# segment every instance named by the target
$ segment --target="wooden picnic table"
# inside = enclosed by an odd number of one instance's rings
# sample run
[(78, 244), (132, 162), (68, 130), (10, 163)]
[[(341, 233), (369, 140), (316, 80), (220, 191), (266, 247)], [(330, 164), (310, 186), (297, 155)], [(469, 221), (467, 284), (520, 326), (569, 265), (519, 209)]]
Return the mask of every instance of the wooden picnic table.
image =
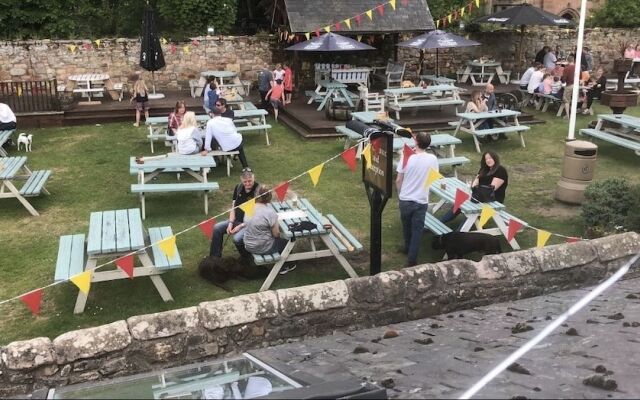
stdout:
[(420, 79), (424, 81), (428, 81), (434, 83), (432, 84), (441, 85), (452, 85), (456, 82), (455, 79), (448, 78), (443, 76), (429, 75), (420, 75)]
[[(525, 147), (523, 132), (530, 130), (530, 127), (519, 124), (518, 117), (522, 112), (511, 110), (495, 110), (491, 111), (478, 113), (468, 112), (455, 114), (460, 120), (449, 124), (456, 127), (454, 137), (460, 131), (466, 132), (472, 135), (477, 152), (481, 153), (478, 137), (482, 137), (492, 135), (504, 134), (518, 132), (522, 147)], [(497, 127), (489, 129), (476, 129), (487, 120), (492, 120)], [(513, 123), (506, 120), (509, 118), (513, 118)]]
[[(26, 198), (40, 195), (41, 193), (50, 194), (44, 186), (51, 174), (50, 170), (31, 171), (26, 165), (27, 159), (26, 155), (17, 157), (8, 157), (0, 158), (0, 199), (13, 198), (17, 199), (33, 216), (39, 216), (39, 214)], [(24, 181), (20, 190), (14, 185), (19, 181)]]
[[(254, 255), (254, 261), (259, 265), (275, 263), (260, 289), (260, 291), (268, 290), (280, 271), (284, 263), (288, 262), (329, 257), (334, 257), (351, 278), (359, 277), (350, 264), (341, 253), (363, 250), (362, 244), (331, 214), (325, 216), (313, 207), (307, 199), (302, 198), (296, 201), (272, 202), (271, 206), (280, 214), (279, 219), (280, 234), (282, 238), (290, 239), (281, 254)], [(294, 233), (289, 229), (289, 225), (300, 221), (310, 221), (316, 224), (316, 229), (308, 230)], [(308, 251), (293, 253), (294, 247), (304, 239), (308, 240), (311, 247)], [(316, 249), (316, 239), (323, 243), (326, 249)], [(294, 218), (285, 218), (287, 214), (298, 211)]]
[[(465, 70), (462, 73), (460, 80), (461, 83), (465, 82), (471, 78), (472, 86), (484, 86), (491, 82), (497, 73), (500, 82), (504, 84), (508, 83), (500, 62), (494, 61), (486, 61), (484, 62), (476, 60), (472, 61), (467, 61)], [(475, 80), (479, 77), (479, 81)]]
[(594, 129), (581, 129), (579, 134), (585, 135), (602, 140), (633, 150), (636, 154), (640, 156), (640, 118), (622, 114), (599, 114), (597, 123)]
[(316, 110), (320, 111), (324, 108), (329, 98), (333, 98), (334, 101), (346, 101), (350, 107), (355, 107), (350, 94), (347, 90), (347, 85), (343, 83), (333, 80), (320, 80), (315, 90), (311, 96), (307, 104), (311, 104), (315, 101), (320, 101), (320, 103)]
[(432, 85), (425, 88), (420, 87), (400, 88), (385, 89), (384, 91), (386, 104), (389, 109), (395, 111), (396, 120), (400, 119), (400, 111), (405, 108), (414, 108), (435, 106), (440, 108), (447, 105), (452, 105), (456, 107), (464, 104), (459, 95), (459, 88), (453, 85)]
[[(133, 277), (148, 276), (164, 301), (172, 301), (173, 299), (160, 274), (182, 266), (180, 256), (174, 244), (174, 256), (169, 258), (156, 246), (145, 248), (151, 244), (173, 235), (170, 227), (150, 228), (147, 235), (144, 230), (139, 209), (127, 209), (92, 212), (90, 216), (88, 236), (86, 240), (84, 234), (69, 235), (61, 236), (55, 274), (55, 281), (65, 280), (84, 271), (95, 269), (100, 259), (111, 260), (134, 251), (142, 266), (134, 266)], [(130, 278), (125, 272), (117, 268), (102, 269), (92, 272), (91, 283), (124, 279)], [(83, 313), (88, 298), (83, 292), (79, 291), (73, 313)]]
[(16, 130), (6, 130), (4, 131), (0, 131), (0, 157), (7, 157), (8, 155), (7, 151), (3, 148), (3, 146), (6, 142), (10, 140), (12, 135), (15, 131)]
[(73, 89), (73, 93), (81, 93), (82, 97), (87, 97), (87, 101), (77, 103), (83, 105), (92, 105), (101, 104), (101, 101), (96, 101), (92, 100), (92, 95), (95, 97), (103, 97), (105, 80), (106, 81), (110, 79), (109, 74), (99, 73), (93, 73), (89, 74), (85, 74), (71, 75), (67, 78), (79, 87)]

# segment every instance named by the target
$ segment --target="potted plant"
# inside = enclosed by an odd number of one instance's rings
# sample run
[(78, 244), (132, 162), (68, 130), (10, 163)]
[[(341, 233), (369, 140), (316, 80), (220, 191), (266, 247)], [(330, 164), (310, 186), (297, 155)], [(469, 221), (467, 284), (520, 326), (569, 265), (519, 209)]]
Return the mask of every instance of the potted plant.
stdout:
[(633, 107), (637, 105), (637, 94), (629, 91), (625, 91), (624, 85), (627, 74), (631, 69), (633, 64), (633, 60), (624, 58), (625, 51), (630, 42), (622, 40), (619, 43), (619, 48), (620, 58), (614, 60), (613, 72), (617, 75), (618, 79), (617, 89), (614, 91), (606, 91), (602, 93), (601, 100), (601, 104), (609, 106), (614, 114), (621, 114), (625, 111), (627, 107)]

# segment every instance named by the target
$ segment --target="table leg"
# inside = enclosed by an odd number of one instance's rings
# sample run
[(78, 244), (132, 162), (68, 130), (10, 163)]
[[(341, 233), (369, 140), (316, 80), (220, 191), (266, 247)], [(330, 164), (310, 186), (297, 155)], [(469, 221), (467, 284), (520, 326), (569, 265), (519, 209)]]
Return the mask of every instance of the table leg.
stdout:
[(268, 290), (275, 279), (279, 273), (283, 265), (286, 261), (294, 246), (296, 242), (289, 241), (285, 247), (281, 254), (280, 260), (273, 266), (269, 274), (259, 290), (259, 291), (263, 291)]
[[(318, 84), (315, 90), (315, 94), (317, 95), (320, 94), (321, 90), (322, 90), (322, 86), (319, 84)], [(316, 96), (315, 95), (311, 97), (307, 103), (308, 104), (312, 104), (315, 100)]]
[(499, 78), (499, 81), (503, 84), (507, 84), (506, 77), (502, 68), (501, 65), (498, 65), (495, 69), (496, 72)]
[(473, 138), (477, 153), (481, 153), (480, 144), (478, 139), (476, 135), (476, 129), (475, 131), (476, 126), (480, 126), (485, 120), (481, 120), (476, 123), (477, 124), (471, 123), (470, 126), (470, 130)]
[(334, 93), (335, 89), (331, 88), (332, 89), (327, 89), (327, 91), (322, 101), (318, 107), (317, 106), (317, 111), (321, 111), (325, 107), (326, 103), (332, 94)]
[[(31, 204), (20, 194), (18, 190), (13, 184), (10, 180), (4, 180), (2, 186), (0, 193), (1, 194), (0, 198), (11, 198), (15, 197), (29, 212), (32, 216), (39, 216), (39, 214)], [(11, 194), (5, 193), (4, 190), (5, 186)]]
[[(467, 81), (471, 75), (472, 70), (470, 66), (467, 66), (464, 71), (460, 82), (463, 83)], [(473, 82), (473, 77), (472, 80)]]
[[(506, 239), (508, 236), (508, 228), (504, 220), (500, 214), (496, 211), (496, 212), (493, 217), (494, 220), (498, 228)], [(514, 237), (509, 243), (514, 250), (518, 250), (521, 248), (520, 247), (518, 243)]]
[(336, 258), (343, 268), (351, 278), (357, 278), (358, 276), (357, 274), (349, 263), (339, 251), (328, 236), (329, 235), (321, 235), (320, 237), (321, 239), (329, 249), (334, 256)]
[[(165, 284), (160, 275), (148, 275), (164, 302), (166, 302), (174, 300)], [(155, 266), (151, 260), (147, 252), (145, 251), (141, 253), (138, 253), (138, 257), (144, 267), (150, 267), (155, 268)]]
[(479, 217), (479, 214), (472, 214), (466, 216), (467, 218), (464, 223), (462, 227), (460, 228), (460, 232), (469, 232), (472, 226), (475, 224)]
[(340, 88), (342, 89), (339, 89), (341, 93), (345, 98), (350, 107), (354, 107), (354, 105), (351, 99), (346, 90), (347, 89)]
[[(76, 301), (74, 309), (74, 314), (78, 314), (83, 312), (86, 305), (87, 295), (80, 291), (79, 292)], [(85, 266), (85, 271), (95, 269), (97, 262), (97, 258), (89, 258)]]

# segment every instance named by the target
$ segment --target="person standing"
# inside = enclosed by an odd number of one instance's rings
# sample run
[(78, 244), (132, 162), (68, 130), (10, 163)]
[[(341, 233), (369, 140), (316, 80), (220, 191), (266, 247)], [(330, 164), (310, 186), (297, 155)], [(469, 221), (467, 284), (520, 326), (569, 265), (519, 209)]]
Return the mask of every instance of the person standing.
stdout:
[(548, 46), (543, 46), (543, 48), (537, 53), (536, 54), (534, 61), (539, 63), (542, 64), (544, 63), (544, 59), (546, 54), (551, 51), (551, 48)]
[(261, 100), (261, 108), (267, 109), (269, 104), (267, 98), (267, 94), (271, 88), (273, 83), (273, 75), (269, 68), (268, 64), (264, 62), (263, 68), (258, 75), (258, 89), (260, 94)]
[(9, 130), (15, 130), (17, 126), (17, 120), (15, 115), (11, 109), (7, 104), (0, 103), (0, 131)]
[(238, 206), (255, 197), (256, 191), (259, 185), (255, 180), (255, 176), (253, 172), (250, 168), (244, 168), (240, 177), (241, 183), (235, 186), (232, 197), (232, 208), (229, 215), (229, 219), (216, 223), (213, 229), (213, 233), (210, 248), (210, 256), (218, 257), (222, 257), (222, 251), (224, 235), (233, 235), (233, 240), (236, 247), (242, 256), (248, 255), (243, 242), (244, 230), (246, 226), (245, 215), (244, 211), (238, 207)]
[(550, 49), (549, 50), (546, 54), (545, 53), (543, 64), (547, 72), (551, 73), (552, 72), (556, 69), (557, 58), (554, 51)]
[(212, 118), (207, 122), (205, 138), (204, 150), (201, 154), (205, 157), (212, 148), (212, 142), (214, 138), (223, 152), (227, 152), (232, 151), (239, 151), (238, 156), (243, 168), (249, 168), (243, 147), (243, 138), (241, 134), (237, 132), (234, 122), (229, 118), (222, 117), (222, 112), (220, 108), (214, 106), (212, 110)]
[(285, 104), (290, 104), (291, 102), (293, 87), (293, 72), (289, 64), (285, 62), (284, 67), (285, 73), (283, 82), (285, 97)]
[(135, 82), (133, 90), (133, 95), (130, 100), (132, 103), (135, 99), (136, 105), (135, 104), (136, 114), (136, 121), (133, 125), (138, 128), (140, 121), (141, 113), (144, 112), (145, 120), (149, 119), (148, 96), (148, 89), (146, 85), (144, 79), (140, 78)]
[(277, 123), (278, 119), (278, 115), (279, 109), (284, 107), (285, 102), (284, 87), (281, 79), (277, 79), (274, 86), (268, 91), (266, 96), (270, 103), (273, 108), (275, 120)]
[(437, 158), (433, 155), (426, 152), (431, 143), (431, 135), (426, 132), (418, 132), (414, 137), (415, 145), (415, 154), (411, 155), (403, 167), (404, 159), (399, 162), (397, 169), (396, 187), (399, 194), (399, 205), (404, 243), (403, 252), (407, 253), (407, 261), (406, 266), (416, 266), (424, 225), (425, 216), (428, 208), (429, 188), (425, 183), (431, 169), (438, 171), (439, 169)]

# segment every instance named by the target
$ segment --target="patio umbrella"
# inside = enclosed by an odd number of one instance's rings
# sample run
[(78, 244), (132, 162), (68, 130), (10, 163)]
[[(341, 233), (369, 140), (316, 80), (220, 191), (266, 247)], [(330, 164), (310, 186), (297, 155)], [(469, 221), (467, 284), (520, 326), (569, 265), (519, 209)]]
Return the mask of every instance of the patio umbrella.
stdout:
[(477, 46), (481, 43), (441, 30), (435, 30), (415, 37), (411, 39), (397, 44), (397, 46), (419, 49), (421, 52), (420, 56), (419, 71), (419, 75), (422, 68), (423, 54), (423, 50), (428, 49), (436, 49), (436, 76), (439, 76), (439, 49), (444, 48), (451, 48)]
[(516, 64), (519, 68), (522, 55), (524, 36), (527, 25), (545, 25), (550, 26), (573, 27), (574, 23), (569, 20), (545, 11), (530, 4), (523, 4), (511, 7), (490, 15), (484, 16), (479, 18), (474, 21), (476, 23), (489, 23), (520, 26), (520, 41), (517, 54)]
[(152, 8), (148, 4), (145, 8), (142, 23), (141, 45), (140, 62), (140, 66), (146, 70), (152, 72), (152, 77), (153, 93), (148, 97), (153, 98), (161, 98), (165, 96), (155, 92), (155, 79), (154, 72), (166, 66), (161, 46), (156, 27), (155, 14)]

